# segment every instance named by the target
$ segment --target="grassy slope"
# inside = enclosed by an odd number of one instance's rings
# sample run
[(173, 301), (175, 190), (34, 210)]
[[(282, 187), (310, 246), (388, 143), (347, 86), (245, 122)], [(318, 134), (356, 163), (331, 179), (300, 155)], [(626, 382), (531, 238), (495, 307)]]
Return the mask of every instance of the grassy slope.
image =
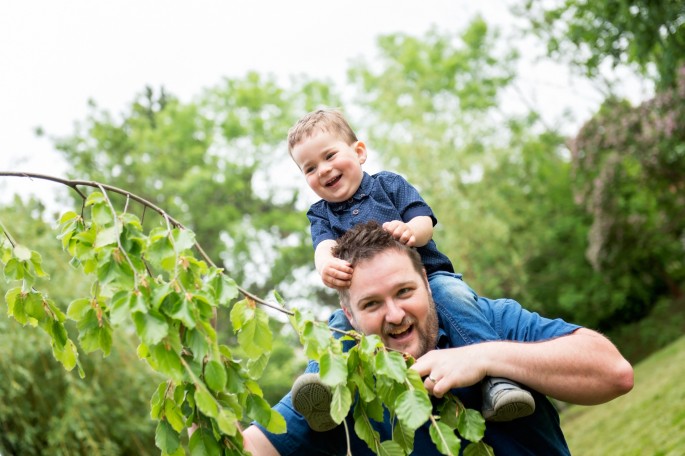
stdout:
[(592, 407), (571, 406), (561, 414), (562, 426), (572, 453), (576, 455), (685, 455), (685, 336), (678, 340), (635, 366), (635, 387), (630, 393), (609, 403)]

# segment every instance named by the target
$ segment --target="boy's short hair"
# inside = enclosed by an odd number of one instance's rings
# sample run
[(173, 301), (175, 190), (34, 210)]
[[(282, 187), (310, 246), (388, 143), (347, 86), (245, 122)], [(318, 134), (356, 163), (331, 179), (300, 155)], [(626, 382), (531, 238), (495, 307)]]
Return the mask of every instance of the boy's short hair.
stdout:
[(345, 141), (350, 145), (358, 140), (356, 135), (340, 111), (333, 109), (320, 109), (311, 112), (302, 117), (293, 127), (289, 129), (287, 138), (289, 154), (292, 156), (292, 150), (298, 143), (311, 136), (316, 132), (322, 131), (330, 133)]
[[(388, 250), (393, 250), (406, 253), (410, 260), (414, 269), (418, 274), (423, 275), (424, 269), (420, 256), (417, 250), (398, 241), (376, 221), (371, 221), (358, 224), (343, 234), (332, 249), (333, 256), (350, 263), (353, 267), (360, 262), (371, 259)], [(349, 307), (349, 288), (342, 288), (338, 290), (341, 304)]]

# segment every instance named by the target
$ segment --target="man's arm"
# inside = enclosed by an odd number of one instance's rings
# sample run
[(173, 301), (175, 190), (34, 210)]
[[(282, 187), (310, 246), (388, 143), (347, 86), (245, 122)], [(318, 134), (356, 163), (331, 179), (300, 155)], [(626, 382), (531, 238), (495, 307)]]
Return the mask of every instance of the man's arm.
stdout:
[(249, 451), (254, 456), (279, 456), (279, 453), (266, 436), (257, 426), (251, 425), (243, 431), (244, 445), (245, 450)]
[(592, 405), (606, 402), (630, 391), (633, 386), (633, 371), (631, 366), (607, 338), (589, 329), (581, 328), (568, 335), (540, 342), (496, 341), (449, 349), (432, 351), (421, 357), (413, 367), (423, 376), (437, 379), (436, 384), (427, 378), (424, 385), (439, 398), (452, 388), (473, 385), (486, 376), (504, 377), (521, 383), (543, 394), (568, 402), (584, 405)]

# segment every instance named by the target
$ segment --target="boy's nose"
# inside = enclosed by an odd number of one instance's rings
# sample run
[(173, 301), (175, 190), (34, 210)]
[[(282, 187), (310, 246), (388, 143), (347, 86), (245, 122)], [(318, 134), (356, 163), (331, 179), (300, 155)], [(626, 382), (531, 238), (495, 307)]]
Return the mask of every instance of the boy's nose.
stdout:
[(319, 166), (319, 176), (324, 176), (328, 174), (331, 170), (331, 166), (327, 164), (324, 164)]

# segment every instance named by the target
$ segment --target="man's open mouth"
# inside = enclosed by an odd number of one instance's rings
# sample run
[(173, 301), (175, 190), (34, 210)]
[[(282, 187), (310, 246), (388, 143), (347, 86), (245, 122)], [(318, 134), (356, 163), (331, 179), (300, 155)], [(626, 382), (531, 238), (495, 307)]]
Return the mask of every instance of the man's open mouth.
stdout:
[(386, 333), (389, 337), (393, 339), (400, 340), (410, 336), (413, 332), (414, 328), (413, 324), (410, 325), (396, 328), (392, 330), (387, 331)]

